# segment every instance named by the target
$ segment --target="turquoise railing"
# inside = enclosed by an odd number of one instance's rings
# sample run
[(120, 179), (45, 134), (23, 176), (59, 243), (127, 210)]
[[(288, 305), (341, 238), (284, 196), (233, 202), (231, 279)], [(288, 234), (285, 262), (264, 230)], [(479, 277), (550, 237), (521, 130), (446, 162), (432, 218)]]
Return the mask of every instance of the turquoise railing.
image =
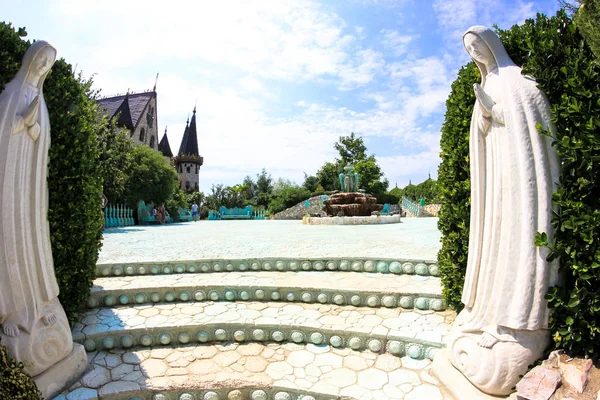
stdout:
[(421, 208), (419, 204), (415, 202), (412, 201), (406, 197), (402, 196), (402, 206), (405, 208), (416, 217), (419, 217), (421, 212)]
[(105, 228), (115, 227), (119, 227), (130, 226), (134, 225), (133, 213), (133, 209), (125, 207), (125, 205), (122, 204), (110, 205), (104, 208), (105, 217)]

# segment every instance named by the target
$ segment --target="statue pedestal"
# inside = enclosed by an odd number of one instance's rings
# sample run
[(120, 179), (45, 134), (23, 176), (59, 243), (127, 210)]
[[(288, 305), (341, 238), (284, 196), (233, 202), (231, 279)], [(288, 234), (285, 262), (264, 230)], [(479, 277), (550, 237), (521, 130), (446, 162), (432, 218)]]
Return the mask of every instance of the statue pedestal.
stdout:
[(84, 373), (88, 367), (88, 361), (86, 352), (82, 344), (74, 343), (72, 352), (65, 358), (44, 372), (32, 378), (35, 382), (42, 394), (42, 397), (46, 399), (52, 399), (77, 381)]
[(449, 362), (446, 349), (440, 351), (435, 355), (430, 372), (440, 383), (442, 392), (445, 392), (446, 397), (450, 396), (455, 400), (461, 400), (465, 399), (474, 400), (495, 400), (506, 399), (506, 396), (492, 396), (481, 391), (465, 378), (463, 374), (459, 371)]

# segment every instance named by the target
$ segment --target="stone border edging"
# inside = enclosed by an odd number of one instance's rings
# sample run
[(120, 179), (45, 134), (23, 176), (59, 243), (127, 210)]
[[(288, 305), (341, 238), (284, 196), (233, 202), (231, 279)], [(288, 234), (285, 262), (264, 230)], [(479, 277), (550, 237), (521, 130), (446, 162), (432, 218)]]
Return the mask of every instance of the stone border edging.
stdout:
[[(219, 388), (204, 390), (181, 391), (181, 389), (170, 391), (157, 391), (147, 390), (145, 394), (134, 395), (133, 398), (130, 394), (123, 396), (111, 397), (111, 399), (118, 400), (145, 400), (148, 392), (155, 392), (149, 399), (154, 400), (259, 400), (338, 400), (339, 396), (334, 396), (295, 389), (274, 386), (270, 388), (264, 388), (252, 387), (236, 389), (228, 388)], [(354, 398), (348, 397), (344, 397), (345, 400), (354, 400)]]
[(400, 215), (394, 215), (392, 216), (386, 215), (380, 216), (366, 216), (344, 217), (305, 217), (302, 219), (302, 223), (308, 225), (370, 225), (393, 224), (401, 223), (401, 219)]
[(90, 334), (74, 333), (73, 337), (74, 341), (83, 344), (87, 352), (120, 348), (129, 349), (134, 347), (167, 346), (178, 344), (221, 342), (292, 342), (297, 344), (310, 343), (317, 345), (330, 345), (337, 348), (348, 347), (354, 350), (369, 350), (375, 353), (387, 352), (398, 357), (407, 355), (414, 359), (420, 359), (427, 358), (431, 360), (439, 349), (443, 348), (443, 344), (430, 342), (414, 338), (408, 338), (389, 334), (383, 335), (346, 331), (341, 332), (329, 329), (314, 328), (302, 326), (278, 326), (257, 324), (249, 326), (237, 323), (216, 323), (182, 326), (171, 326), (147, 328), (136, 328), (125, 331), (109, 331)]
[(216, 259), (181, 261), (99, 264), (95, 267), (97, 277), (148, 275), (213, 272), (278, 271), (341, 271), (400, 274), (430, 276), (441, 276), (436, 261), (418, 260), (374, 259), (340, 258), (299, 259), (295, 258), (264, 258), (266, 259), (230, 260)]

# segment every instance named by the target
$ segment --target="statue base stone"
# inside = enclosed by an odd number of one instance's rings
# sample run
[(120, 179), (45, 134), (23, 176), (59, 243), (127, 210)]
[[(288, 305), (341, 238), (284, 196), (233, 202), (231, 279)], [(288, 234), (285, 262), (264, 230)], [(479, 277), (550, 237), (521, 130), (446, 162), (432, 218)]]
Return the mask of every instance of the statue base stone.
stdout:
[(72, 385), (84, 374), (88, 367), (88, 361), (86, 352), (82, 344), (74, 343), (72, 352), (65, 358), (44, 372), (32, 378), (41, 392), (44, 399), (49, 399), (53, 398)]
[(445, 394), (444, 398), (450, 398), (454, 400), (461, 400), (465, 399), (474, 400), (495, 400), (506, 399), (506, 396), (492, 396), (481, 391), (476, 387), (458, 370), (449, 362), (446, 349), (440, 351), (435, 355), (430, 372), (440, 383), (440, 389)]

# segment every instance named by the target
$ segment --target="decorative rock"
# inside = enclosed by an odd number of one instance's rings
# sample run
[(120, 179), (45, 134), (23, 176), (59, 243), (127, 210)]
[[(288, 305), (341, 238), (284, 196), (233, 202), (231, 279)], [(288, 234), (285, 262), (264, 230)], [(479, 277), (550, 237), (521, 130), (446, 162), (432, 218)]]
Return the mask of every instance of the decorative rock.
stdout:
[(400, 356), (403, 354), (404, 350), (404, 345), (402, 342), (396, 341), (390, 341), (388, 344), (388, 351), (392, 354), (397, 355), (395, 356)]
[(96, 308), (99, 306), (99, 302), (97, 298), (95, 297), (90, 296), (87, 301), (87, 304), (88, 308)]
[(383, 261), (379, 261), (381, 262), (378, 262), (376, 268), (379, 273), (387, 273), (388, 271), (388, 263)]
[(235, 293), (233, 291), (229, 290), (227, 291), (226, 291), (224, 296), (226, 300), (231, 301), (233, 301), (235, 298)]
[(180, 264), (175, 267), (175, 271), (176, 273), (180, 273), (180, 274), (185, 272), (185, 266)]
[(136, 272), (134, 267), (132, 266), (127, 266), (125, 269), (125, 273), (128, 275), (134, 275), (135, 273)]
[(291, 334), (291, 340), (296, 343), (302, 343), (304, 340), (304, 334), (300, 332), (296, 331)]
[(421, 310), (428, 310), (429, 308), (429, 299), (420, 297), (416, 299), (415, 304), (416, 307)]
[(282, 261), (277, 261), (276, 264), (276, 269), (280, 271), (284, 271), (286, 268), (286, 262)]
[(402, 269), (405, 274), (414, 274), (415, 271), (414, 266), (412, 263), (407, 262), (402, 265)]
[(362, 347), (362, 343), (361, 339), (357, 337), (354, 337), (350, 339), (348, 343), (351, 349), (352, 348), (353, 350), (357, 350), (361, 348)]
[(155, 303), (160, 302), (161, 298), (160, 294), (156, 292), (153, 292), (150, 297), (151, 301)]
[(197, 341), (200, 342), (206, 342), (209, 340), (209, 336), (208, 332), (204, 331), (199, 331), (196, 336)]
[(338, 305), (342, 305), (345, 303), (345, 299), (343, 295), (339, 294), (338, 294), (333, 297), (333, 302)]
[(104, 337), (102, 341), (103, 348), (108, 349), (112, 349), (114, 346), (114, 338), (110, 337)]
[(204, 395), (203, 400), (217, 400), (219, 399), (219, 395), (217, 393), (210, 391), (212, 392), (206, 392)]
[(103, 301), (105, 305), (105, 306), (112, 307), (116, 302), (114, 296), (110, 295), (104, 297)]
[(159, 335), (159, 342), (164, 345), (167, 345), (171, 343), (171, 338), (169, 334), (167, 333), (163, 333)]
[(86, 339), (83, 344), (85, 349), (87, 352), (91, 352), (96, 350), (96, 343), (95, 341), (90, 339)]
[(151, 336), (147, 334), (142, 334), (144, 335), (140, 336), (139, 343), (147, 347), (152, 345), (153, 341), (152, 337)]
[(368, 346), (371, 351), (376, 353), (380, 352), (382, 348), (382, 344), (380, 340), (374, 339), (369, 341)]
[(361, 303), (361, 297), (358, 295), (353, 295), (350, 300), (351, 304), (355, 306), (359, 306)]
[(197, 291), (194, 293), (194, 297), (196, 301), (203, 301), (206, 297), (205, 293), (202, 291)]
[(202, 264), (201, 265), (200, 270), (205, 273), (210, 271), (210, 265), (208, 263), (204, 263)]
[(163, 267), (163, 273), (166, 274), (171, 274), (172, 272), (172, 268), (170, 266), (167, 266)]
[(426, 352), (426, 357), (431, 360), (433, 360), (435, 356), (438, 352), (439, 350), (438, 348), (430, 347)]
[(435, 299), (430, 302), (430, 306), (432, 310), (438, 311), (442, 311), (445, 309), (445, 305), (443, 300), (441, 299)]
[(329, 341), (332, 346), (335, 347), (340, 347), (343, 345), (343, 341), (341, 337), (336, 335), (335, 335), (331, 337)]
[(170, 302), (174, 301), (176, 298), (175, 294), (172, 292), (167, 292), (165, 295), (165, 301)]
[(314, 344), (318, 345), (322, 343), (325, 339), (323, 334), (319, 332), (313, 332), (310, 337), (310, 341)]
[(350, 270), (351, 264), (349, 261), (345, 260), (343, 261), (341, 261), (339, 266), (339, 270), (344, 271)]
[(179, 294), (179, 299), (184, 302), (186, 302), (190, 300), (191, 296), (189, 292), (188, 291), (184, 291)]
[(240, 299), (246, 301), (250, 299), (250, 294), (249, 292), (244, 290), (245, 291), (241, 291), (239, 294)]
[(111, 273), (111, 268), (109, 267), (105, 267), (101, 269), (100, 274), (103, 276), (109, 276)]
[(398, 274), (402, 273), (402, 266), (399, 262), (395, 261), (393, 262), (391, 262), (389, 266), (389, 270), (391, 273)]
[(327, 269), (333, 271), (337, 269), (337, 263), (333, 261), (328, 261), (326, 265)]
[(213, 271), (215, 272), (219, 272), (223, 270), (223, 268), (221, 264), (219, 263), (215, 263), (213, 266)]
[(208, 295), (209, 299), (213, 301), (218, 301), (220, 296), (219, 297), (219, 293), (216, 291), (210, 291)]
[(123, 270), (122, 267), (118, 266), (115, 266), (113, 270), (113, 275), (118, 276), (122, 275), (123, 274)]
[(279, 300), (281, 298), (281, 294), (279, 292), (275, 291), (271, 293), (271, 299), (277, 301), (275, 300)]
[(122, 348), (131, 348), (133, 345), (134, 344), (133, 337), (129, 335), (125, 335), (127, 336), (122, 336), (120, 340)]
[(251, 397), (250, 395), (251, 400), (268, 400), (268, 396), (266, 392), (262, 390), (256, 390), (252, 392)]
[(384, 296), (382, 300), (382, 304), (386, 307), (390, 308), (395, 306), (395, 298), (392, 296)]
[(292, 271), (297, 271), (300, 267), (300, 266), (297, 261), (293, 261), (289, 263), (289, 269)]
[(324, 269), (324, 263), (320, 261), (315, 261), (313, 265), (314, 270), (320, 271)]
[(316, 400), (315, 397), (308, 395), (306, 395), (302, 397), (301, 400)]
[(432, 264), (428, 267), (429, 271), (429, 274), (433, 276), (439, 276), (439, 268), (436, 264)]
[(179, 396), (179, 400), (194, 400), (194, 398), (192, 394), (188, 393), (184, 393)]
[(364, 271), (369, 272), (373, 272), (376, 270), (376, 266), (374, 262), (374, 261), (369, 260), (364, 263)]
[(240, 271), (246, 271), (248, 268), (248, 264), (241, 262), (243, 263), (240, 263), (238, 267)]
[(160, 267), (157, 265), (153, 265), (151, 268), (151, 273), (154, 274), (159, 274), (160, 272)]
[(252, 334), (253, 338), (258, 341), (262, 341), (265, 340), (266, 336), (266, 334), (264, 330), (260, 329), (255, 329)]
[(351, 268), (353, 271), (358, 272), (362, 270), (363, 268), (362, 262), (358, 261), (356, 261), (352, 263)]
[(119, 303), (123, 305), (125, 305), (129, 303), (129, 297), (126, 295), (120, 295), (119, 298)]
[(196, 265), (194, 264), (189, 264), (187, 267), (187, 271), (190, 273), (195, 273), (197, 269)]
[(561, 382), (561, 376), (559, 371), (553, 369), (549, 369), (541, 366), (536, 366), (523, 377), (522, 380), (517, 383), (516, 387), (518, 397), (525, 399), (541, 399), (545, 400), (550, 398), (554, 393)]
[(191, 338), (190, 334), (187, 332), (180, 332), (178, 336), (178, 342), (184, 344), (186, 344), (190, 342)]
[(142, 275), (146, 274), (148, 271), (148, 269), (144, 266), (140, 266), (138, 269), (138, 273)]
[(367, 305), (370, 307), (377, 307), (379, 304), (379, 299), (375, 296), (369, 296), (367, 300)]
[(243, 399), (243, 395), (241, 391), (239, 390), (234, 390), (230, 392), (229, 391), (227, 398), (229, 400), (241, 400)]
[(407, 355), (411, 357), (413, 359), (421, 359), (423, 356), (423, 350), (422, 346), (414, 343), (410, 344), (407, 349)]
[(215, 331), (215, 335), (216, 339), (221, 340), (225, 340), (227, 336), (227, 332), (223, 329), (218, 329)]
[(270, 262), (264, 262), (263, 265), (263, 269), (267, 271), (271, 270), (272, 268), (272, 266)]
[(423, 275), (421, 276), (428, 275), (429, 271), (427, 265), (423, 263), (420, 263), (415, 266), (415, 270), (418, 275)]
[(236, 341), (240, 342), (245, 340), (245, 332), (241, 330), (237, 330), (239, 331), (235, 331), (233, 336)]
[(265, 294), (264, 290), (260, 289), (259, 289), (255, 291), (255, 297), (258, 299), (264, 299), (265, 295)]
[(589, 376), (589, 372), (593, 364), (592, 359), (573, 359), (569, 362), (563, 362), (560, 357), (558, 357), (559, 363), (559, 367), (562, 377), (562, 381), (570, 386), (579, 393), (583, 393), (588, 382)]
[(311, 263), (307, 261), (303, 261), (305, 262), (302, 262), (301, 266), (303, 270), (307, 271), (311, 269)]
[(302, 294), (302, 301), (308, 303), (312, 302), (312, 294), (307, 292), (306, 292)]
[(274, 331), (271, 336), (274, 341), (279, 342), (283, 341), (285, 338), (284, 334), (280, 331)]
[(146, 302), (147, 301), (146, 297), (143, 293), (139, 293), (135, 295), (135, 302), (138, 304), (142, 304)]
[(321, 293), (317, 296), (317, 299), (319, 302), (324, 304), (327, 303), (328, 299), (328, 298), (327, 294)]
[(234, 265), (232, 263), (228, 263), (225, 267), (225, 270), (230, 272), (234, 270)]
[(290, 394), (286, 392), (279, 392), (275, 395), (274, 400), (292, 400), (292, 398)]
[(168, 397), (166, 395), (158, 393), (159, 394), (155, 394), (152, 396), (152, 400), (168, 400)]
[(295, 301), (295, 294), (292, 292), (288, 292), (290, 293), (287, 293), (286, 297), (287, 301), (288, 301), (292, 302)]

